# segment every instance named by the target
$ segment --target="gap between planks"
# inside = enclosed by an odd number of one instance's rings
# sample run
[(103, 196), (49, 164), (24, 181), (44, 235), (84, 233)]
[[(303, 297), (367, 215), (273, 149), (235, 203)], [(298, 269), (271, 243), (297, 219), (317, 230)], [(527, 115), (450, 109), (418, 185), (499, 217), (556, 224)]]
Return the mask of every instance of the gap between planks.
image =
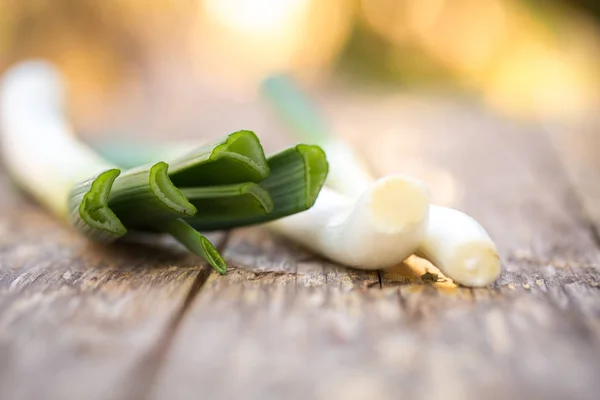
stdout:
[[(117, 385), (115, 399), (132, 400), (144, 400), (150, 398), (154, 385), (163, 367), (177, 335), (177, 333), (196, 298), (202, 290), (213, 269), (206, 263), (198, 272), (181, 305), (176, 311), (164, 330), (154, 345), (134, 365), (131, 372), (124, 375), (122, 381)], [(226, 231), (223, 237), (216, 247), (221, 254), (226, 247), (231, 236), (231, 231)]]
[[(581, 226), (588, 231), (597, 249), (600, 250), (600, 221), (595, 221), (593, 210), (589, 206), (590, 202), (597, 202), (586, 191), (585, 185), (591, 185), (592, 183), (588, 181), (578, 182), (576, 178), (577, 171), (581, 172), (582, 168), (598, 169), (598, 164), (594, 165), (583, 165), (571, 147), (565, 146), (565, 150), (561, 152), (559, 147), (566, 139), (563, 134), (552, 129), (548, 128), (542, 130), (544, 136), (550, 144), (551, 152), (549, 152), (554, 159), (555, 163), (559, 166), (567, 182), (568, 200), (575, 205), (576, 215)], [(569, 139), (574, 142), (577, 139)], [(574, 137), (571, 134), (570, 138)]]

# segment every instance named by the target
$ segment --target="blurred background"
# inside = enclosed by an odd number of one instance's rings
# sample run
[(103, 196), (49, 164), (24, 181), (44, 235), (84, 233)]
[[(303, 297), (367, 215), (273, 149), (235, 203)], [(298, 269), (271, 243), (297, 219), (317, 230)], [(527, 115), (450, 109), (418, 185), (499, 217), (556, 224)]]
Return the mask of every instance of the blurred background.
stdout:
[[(228, 376), (223, 367), (233, 365), (231, 387), (252, 394), (245, 386), (262, 366), (275, 374), (261, 374), (255, 385), (277, 380), (300, 364), (310, 378), (328, 366), (344, 366), (323, 383), (337, 386), (345, 372), (370, 394), (385, 390), (374, 377), (390, 377), (404, 364), (420, 390), (457, 399), (472, 381), (460, 382), (461, 372), (481, 370), (479, 386), (498, 382), (499, 394), (519, 387), (552, 390), (572, 364), (555, 362), (565, 354), (577, 357), (580, 351), (556, 340), (573, 336), (573, 343), (593, 348), (586, 326), (561, 317), (584, 311), (568, 309), (572, 301), (594, 312), (593, 284), (597, 282), (591, 273), (571, 283), (570, 266), (592, 268), (596, 251), (587, 256), (580, 250), (589, 245), (587, 223), (570, 221), (576, 200), (555, 164), (560, 162), (539, 127), (564, 132), (563, 146), (571, 145), (575, 168), (593, 221), (600, 221), (600, 187), (598, 153), (600, 146), (600, 0), (0, 0), (0, 74), (20, 59), (46, 58), (62, 69), (69, 82), (69, 114), (77, 130), (88, 140), (122, 138), (158, 140), (222, 135), (241, 129), (254, 129), (270, 152), (294, 140), (260, 98), (259, 84), (272, 73), (289, 72), (301, 83), (338, 134), (344, 135), (369, 157), (370, 166), (379, 173), (405, 172), (429, 183), (436, 203), (463, 209), (483, 224), (498, 243), (507, 272), (501, 285), (541, 289), (532, 299), (556, 299), (556, 320), (548, 316), (547, 306), (538, 302), (503, 302), (516, 316), (466, 309), (473, 320), (457, 308), (442, 311), (449, 297), (426, 301), (406, 331), (394, 330), (393, 339), (373, 348), (384, 363), (381, 368), (369, 361), (364, 377), (352, 369), (363, 352), (345, 353), (366, 321), (367, 339), (377, 338), (376, 329), (396, 325), (395, 305), (377, 308), (375, 300), (357, 315), (354, 310), (358, 297), (327, 297), (314, 323), (338, 328), (314, 330), (309, 322), (322, 305), (312, 300), (309, 312), (269, 327), (268, 335), (255, 341), (273, 315), (240, 303), (257, 323), (210, 313), (184, 317), (192, 320), (181, 357), (191, 359), (188, 371), (174, 373), (176, 383), (207, 382), (206, 377)], [(145, 301), (144, 309), (153, 306), (153, 291), (146, 297), (100, 281), (89, 286), (91, 291), (52, 295), (59, 306), (85, 314), (82, 340), (78, 328), (57, 336), (59, 350), (52, 350), (46, 337), (48, 314), (26, 336), (18, 329), (31, 321), (15, 312), (5, 320), (31, 358), (17, 364), (25, 376), (50, 366), (60, 374), (59, 382), (90, 383), (69, 373), (79, 368), (96, 379), (106, 366), (120, 373), (106, 357), (125, 350), (123, 360), (145, 349), (162, 328), (127, 304)], [(231, 330), (239, 325), (250, 334), (235, 348), (241, 355), (210, 359), (209, 374), (198, 374), (200, 363), (186, 344), (204, 338), (217, 346), (194, 346), (216, 354), (231, 335), (219, 336), (217, 329)], [(231, 245), (238, 264), (267, 269), (284, 259), (269, 244), (264, 257), (253, 250), (262, 237), (244, 242), (243, 232)], [(50, 365), (63, 350), (96, 361), (89, 370), (82, 363)], [(35, 307), (34, 319), (48, 312), (37, 295), (14, 303), (26, 311)], [(499, 347), (496, 366), (482, 341), (468, 342), (473, 329)], [(56, 285), (42, 272), (54, 259), (29, 268), (39, 273), (41, 287)], [(121, 326), (125, 327), (126, 346), (112, 347), (107, 338), (116, 338)], [(283, 346), (288, 343), (311, 350), (298, 359)], [(146, 292), (143, 276), (125, 270), (124, 275)], [(423, 359), (400, 352), (408, 345), (420, 356), (420, 347), (428, 347)], [(501, 371), (515, 370), (516, 384), (507, 385)], [(304, 368), (304, 359), (324, 360), (322, 368)], [(35, 249), (39, 236), (32, 235), (22, 249)], [(333, 344), (326, 356), (314, 353), (330, 340)], [(71, 278), (70, 265), (63, 281), (91, 282), (88, 278)], [(98, 307), (89, 319), (80, 304)], [(159, 365), (170, 351), (161, 341)], [(293, 366), (278, 370), (276, 362), (290, 359)], [(446, 353), (440, 342), (455, 347), (457, 354)], [(93, 300), (97, 297), (119, 298), (118, 303)], [(144, 260), (127, 262), (140, 272)], [(98, 260), (97, 272), (113, 266)], [(578, 364), (564, 381), (583, 371)], [(572, 379), (563, 389), (584, 386)], [(16, 288), (38, 287), (15, 280)], [(540, 338), (534, 334), (554, 330), (554, 335)], [(439, 330), (428, 330), (441, 315)], [(580, 374), (584, 380), (594, 372), (592, 368)], [(220, 307), (232, 305), (224, 294)], [(568, 136), (580, 135), (581, 140), (569, 141)], [(406, 280), (387, 275), (401, 285)], [(3, 232), (14, 231), (10, 221)], [(49, 379), (38, 373), (41, 385)], [(353, 391), (356, 385), (338, 385)], [(97, 330), (91, 320), (104, 324)], [(443, 330), (461, 325), (457, 331)]]
[(70, 81), (70, 111), (77, 127), (83, 132), (100, 131), (110, 134), (187, 136), (200, 129), (216, 135), (243, 128), (261, 130), (266, 123), (255, 116), (259, 82), (271, 72), (292, 72), (313, 93), (337, 93), (340, 99), (351, 93), (378, 99), (378, 93), (398, 94), (404, 98), (441, 99), (472, 103), (517, 121), (576, 122), (598, 113), (600, 97), (600, 4), (595, 0), (183, 0), (0, 0), (0, 72), (19, 60), (33, 57), (50, 59), (61, 67)]

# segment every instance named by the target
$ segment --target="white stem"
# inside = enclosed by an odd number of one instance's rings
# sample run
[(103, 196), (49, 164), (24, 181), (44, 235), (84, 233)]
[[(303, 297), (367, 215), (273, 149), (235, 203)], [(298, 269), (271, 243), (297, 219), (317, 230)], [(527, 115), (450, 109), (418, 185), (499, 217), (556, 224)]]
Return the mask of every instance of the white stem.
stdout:
[(494, 243), (485, 230), (478, 222), (466, 214), (450, 208), (431, 205), (429, 215), (429, 226), (424, 239), (417, 251), (417, 255), (429, 260), (445, 274), (456, 282), (468, 286), (487, 286), (496, 280), (500, 272), (500, 262), (496, 247)]
[[(424, 238), (416, 250), (417, 254), (428, 260), (454, 281), (467, 286), (487, 286), (496, 280), (500, 272), (500, 261), (496, 246), (486, 231), (476, 220), (461, 212), (450, 208), (432, 205), (429, 210), (428, 225)], [(331, 176), (335, 179), (328, 179), (326, 184), (333, 189), (354, 198), (374, 180), (364, 168), (360, 173), (355, 173), (356, 166), (362, 164), (352, 161), (359, 159), (350, 148), (336, 140), (331, 140), (325, 146), (330, 166)], [(344, 174), (349, 174), (344, 178), (338, 178)], [(401, 199), (398, 204), (404, 204)]]
[(0, 92), (0, 117), (1, 121), (3, 160), (9, 172), (18, 183), (38, 200), (60, 216), (66, 216), (69, 192), (74, 184), (101, 172), (114, 167), (95, 153), (87, 146), (78, 140), (63, 114), (64, 90), (63, 81), (57, 71), (49, 64), (39, 61), (30, 61), (19, 64), (11, 69), (4, 75)]
[(398, 175), (383, 178), (369, 185), (369, 189), (360, 196), (356, 202), (329, 189), (323, 188), (315, 204), (307, 211), (272, 222), (268, 226), (275, 231), (296, 241), (332, 260), (346, 265), (366, 269), (376, 269), (389, 267), (397, 264), (412, 254), (423, 238), (426, 228), (430, 196), (427, 187), (415, 179)]

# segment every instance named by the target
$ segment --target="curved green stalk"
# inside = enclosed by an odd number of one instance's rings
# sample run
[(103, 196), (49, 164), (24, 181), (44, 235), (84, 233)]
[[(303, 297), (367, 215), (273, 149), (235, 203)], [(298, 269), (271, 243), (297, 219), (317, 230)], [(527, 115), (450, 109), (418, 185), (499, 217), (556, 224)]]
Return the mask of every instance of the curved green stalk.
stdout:
[(171, 181), (168, 175), (169, 166), (164, 162), (160, 162), (150, 167), (144, 166), (129, 170), (116, 179), (109, 200), (109, 205), (116, 215), (130, 228), (148, 227), (150, 222), (158, 221), (169, 218), (193, 216), (197, 210)]
[(203, 146), (192, 152), (171, 162), (169, 175), (174, 184), (179, 187), (192, 187), (212, 185), (222, 185), (249, 182), (257, 182), (269, 176), (269, 167), (258, 137), (251, 131), (243, 130), (231, 134), (225, 139)]
[(206, 238), (184, 221), (180, 219), (172, 219), (161, 222), (157, 229), (163, 232), (170, 234), (182, 244), (190, 251), (206, 260), (217, 272), (224, 275), (227, 271), (227, 267), (226, 263), (212, 243)]
[(271, 172), (268, 178), (260, 182), (260, 186), (268, 192), (273, 202), (273, 210), (267, 214), (257, 214), (234, 217), (227, 215), (219, 218), (214, 215), (208, 218), (193, 217), (187, 220), (195, 228), (206, 231), (224, 229), (267, 222), (279, 218), (307, 210), (313, 205), (325, 181), (328, 171), (328, 166), (325, 154), (320, 147), (308, 145), (298, 145), (269, 157), (268, 162)]
[(196, 215), (190, 220), (197, 221), (201, 221), (205, 225), (212, 224), (217, 225), (231, 222), (239, 218), (257, 215), (263, 215), (271, 213), (274, 208), (274, 204), (269, 192), (256, 183), (246, 183), (242, 184), (230, 185), (211, 187), (189, 188), (183, 188), (182, 193), (197, 207), (198, 211)]
[(293, 82), (287, 75), (273, 75), (264, 80), (261, 85), (261, 92), (285, 123), (294, 130), (298, 136), (313, 143), (322, 144), (327, 137), (331, 136), (331, 132), (316, 108), (309, 99)]
[(69, 200), (69, 211), (70, 221), (75, 228), (89, 237), (97, 241), (106, 242), (112, 241), (124, 235), (128, 231), (116, 215), (108, 206), (108, 201), (113, 184), (115, 180), (120, 174), (120, 169), (111, 169), (102, 173), (95, 177), (75, 185), (70, 193)]
[(269, 162), (272, 172), (268, 178), (260, 183), (273, 197), (275, 208), (271, 219), (277, 218), (310, 208), (314, 203), (325, 181), (328, 171), (328, 165), (325, 153), (319, 146), (301, 144), (283, 151), (269, 158)]

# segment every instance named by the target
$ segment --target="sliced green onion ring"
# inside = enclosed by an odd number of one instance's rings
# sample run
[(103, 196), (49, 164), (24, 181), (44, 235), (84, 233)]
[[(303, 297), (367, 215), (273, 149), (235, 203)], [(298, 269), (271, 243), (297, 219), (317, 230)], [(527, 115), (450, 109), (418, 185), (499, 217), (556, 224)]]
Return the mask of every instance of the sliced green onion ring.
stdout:
[(273, 205), (272, 211), (267, 214), (258, 214), (235, 217), (225, 214), (221, 216), (214, 214), (208, 218), (195, 216), (187, 220), (197, 230), (207, 231), (225, 229), (241, 226), (263, 223), (279, 218), (307, 210), (313, 205), (326, 178), (328, 170), (328, 166), (325, 154), (318, 146), (304, 145), (298, 145), (269, 157), (268, 162), (271, 172), (268, 178), (260, 182), (260, 186), (266, 190), (272, 199)]
[(193, 188), (183, 188), (182, 192), (198, 210), (195, 216), (196, 219), (201, 219), (205, 221), (213, 219), (219, 219), (260, 214), (267, 214), (273, 211), (273, 202), (269, 192), (256, 183), (249, 182), (249, 183), (230, 185)]
[(215, 143), (207, 144), (169, 163), (170, 167), (169, 175), (173, 183), (179, 187), (193, 187), (213, 185), (221, 185), (250, 182), (257, 182), (266, 178), (269, 174), (269, 167), (258, 137), (251, 131), (244, 130), (230, 134), (225, 140), (221, 139)]
[(69, 215), (71, 223), (76, 229), (94, 240), (101, 242), (110, 242), (124, 235), (127, 231), (124, 225), (115, 214), (108, 206), (108, 199), (114, 182), (120, 174), (120, 169), (111, 169), (102, 173), (97, 176), (75, 185), (70, 193), (69, 200)]
[(169, 166), (164, 162), (160, 162), (150, 167), (146, 166), (135, 168), (124, 173), (115, 180), (109, 200), (110, 207), (126, 226), (133, 228), (148, 227), (150, 222), (160, 221), (165, 219), (192, 216), (196, 213), (196, 209), (170, 180), (168, 174)]

